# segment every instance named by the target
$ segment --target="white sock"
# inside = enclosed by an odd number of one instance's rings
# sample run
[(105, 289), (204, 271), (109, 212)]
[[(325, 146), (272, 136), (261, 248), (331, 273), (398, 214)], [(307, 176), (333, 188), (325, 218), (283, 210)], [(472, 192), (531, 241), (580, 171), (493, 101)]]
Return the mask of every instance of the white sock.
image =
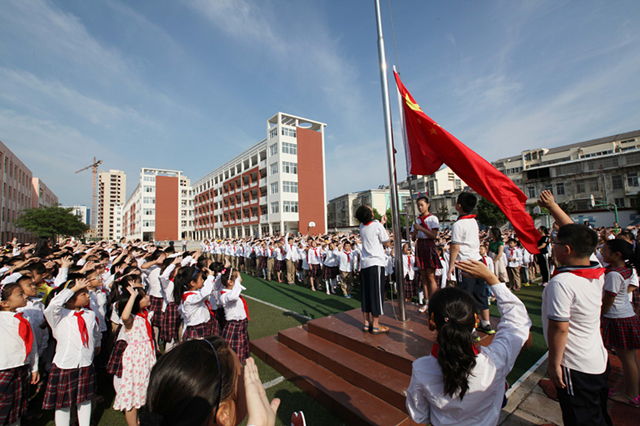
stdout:
[(418, 297), (419, 295), (419, 303), (420, 305), (424, 304), (424, 290), (419, 290)]
[(169, 342), (166, 342), (165, 345), (165, 352), (167, 352), (177, 345), (177, 343), (175, 339), (173, 339)]
[(91, 420), (91, 408), (92, 402), (89, 400), (77, 405), (78, 415), (78, 426), (90, 426)]
[(490, 321), (481, 320), (481, 323), (483, 327), (491, 326), (490, 325)]
[(56, 426), (69, 426), (70, 424), (70, 417), (71, 419), (70, 411), (70, 407), (69, 407), (61, 409), (55, 410), (54, 418)]

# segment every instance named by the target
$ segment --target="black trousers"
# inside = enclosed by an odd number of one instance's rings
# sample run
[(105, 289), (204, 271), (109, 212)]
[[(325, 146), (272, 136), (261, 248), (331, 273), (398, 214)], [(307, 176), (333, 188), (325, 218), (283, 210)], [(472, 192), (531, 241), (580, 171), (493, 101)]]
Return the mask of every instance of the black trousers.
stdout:
[(566, 386), (564, 389), (556, 388), (565, 426), (612, 426), (612, 421), (607, 412), (608, 388), (607, 381), (610, 370), (610, 366), (607, 362), (607, 368), (604, 373), (598, 375), (590, 374), (572, 370), (562, 367), (563, 375), (563, 380)]
[(535, 255), (535, 259), (538, 264), (539, 265), (543, 283), (547, 283), (549, 280), (549, 272), (548, 268), (547, 259), (544, 255), (539, 253)]
[(361, 298), (362, 310), (363, 313), (370, 313), (375, 316), (383, 315), (384, 290), (385, 278), (385, 271), (383, 266), (372, 266), (361, 270), (362, 292)]
[(455, 269), (457, 279), (456, 286), (470, 294), (473, 298), (476, 304), (478, 311), (481, 311), (489, 309), (487, 286), (484, 280), (464, 275), (460, 269)]

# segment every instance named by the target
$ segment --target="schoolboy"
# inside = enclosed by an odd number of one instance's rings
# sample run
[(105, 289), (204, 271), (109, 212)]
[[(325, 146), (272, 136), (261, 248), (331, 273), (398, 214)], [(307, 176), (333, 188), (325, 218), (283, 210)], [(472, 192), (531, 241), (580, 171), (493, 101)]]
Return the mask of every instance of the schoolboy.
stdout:
[(558, 207), (549, 191), (542, 191), (538, 205), (548, 209), (560, 227), (553, 248), (553, 253), (560, 266), (543, 291), (542, 311), (543, 333), (549, 348), (548, 376), (556, 387), (565, 425), (612, 425), (607, 409), (608, 390), (607, 381), (609, 370), (608, 357), (600, 334), (600, 316), (605, 269), (600, 267), (599, 262), (591, 262), (590, 258), (598, 243), (598, 234), (584, 225), (576, 224)]
[(509, 281), (508, 286), (513, 291), (518, 292), (521, 288), (521, 284), (520, 267), (523, 263), (522, 252), (517, 246), (516, 240), (513, 238), (508, 239), (508, 248), (504, 252), (507, 257), (507, 273)]
[(495, 334), (490, 322), (488, 296), (485, 283), (482, 279), (469, 276), (464, 274), (459, 270), (455, 268), (455, 261), (471, 260), (480, 261), (481, 257), (479, 251), (480, 242), (478, 225), (475, 219), (476, 215), (471, 214), (477, 203), (477, 198), (473, 193), (463, 192), (458, 197), (455, 208), (459, 214), (459, 218), (452, 226), (448, 276), (456, 272), (456, 286), (466, 291), (474, 298), (477, 308), (480, 313), (480, 324), (477, 329), (487, 334)]

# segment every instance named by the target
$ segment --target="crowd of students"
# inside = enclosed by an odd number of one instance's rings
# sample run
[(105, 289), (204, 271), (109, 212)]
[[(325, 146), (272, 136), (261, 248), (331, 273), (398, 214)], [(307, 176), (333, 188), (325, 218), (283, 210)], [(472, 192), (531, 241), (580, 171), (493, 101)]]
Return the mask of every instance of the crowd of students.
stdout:
[[(438, 335), (430, 356), (415, 360), (406, 406), (415, 422), (435, 424), (495, 424), (505, 400), (505, 380), (528, 337), (531, 322), (523, 303), (514, 295), (541, 273), (543, 330), (549, 349), (549, 377), (557, 388), (565, 424), (611, 424), (605, 404), (609, 397), (636, 407), (640, 406), (638, 356), (640, 333), (636, 238), (637, 227), (597, 229), (575, 223), (557, 206), (551, 194), (544, 191), (538, 203), (549, 210), (555, 221), (552, 231), (540, 227), (539, 254), (532, 255), (521, 247), (514, 233), (493, 228), (480, 232), (473, 213), (477, 199), (471, 193), (461, 193), (456, 205), (460, 217), (449, 230), (441, 230), (437, 217), (429, 213), (429, 200), (422, 196), (416, 201), (419, 214), (402, 246), (403, 271), (395, 273), (393, 236), (365, 205), (356, 211), (360, 232), (202, 241), (201, 250), (176, 252), (173, 246), (162, 248), (144, 242), (83, 244), (69, 240), (54, 245), (44, 240), (32, 245), (9, 243), (0, 255), (0, 331), (3, 343), (0, 347), (0, 426), (19, 424), (21, 418), (39, 416), (37, 407), (27, 407), (31, 385), (44, 387), (43, 410), (55, 410), (55, 425), (69, 425), (75, 406), (79, 426), (89, 426), (97, 395), (96, 366), (111, 373), (116, 394), (113, 409), (123, 411), (128, 424), (237, 424), (248, 415), (248, 425), (273, 425), (278, 401), (268, 402), (249, 351), (248, 310), (243, 297), (242, 273), (335, 295), (339, 285), (343, 297), (351, 298), (354, 285), (360, 286), (364, 333), (383, 334), (390, 330), (379, 322), (386, 296), (402, 285), (407, 302), (416, 301)], [(625, 380), (624, 389), (607, 388), (609, 366), (607, 349), (621, 359)], [(489, 320), (489, 305), (495, 301), (502, 316), (496, 331)], [(489, 347), (477, 348), (478, 332), (495, 335)]]

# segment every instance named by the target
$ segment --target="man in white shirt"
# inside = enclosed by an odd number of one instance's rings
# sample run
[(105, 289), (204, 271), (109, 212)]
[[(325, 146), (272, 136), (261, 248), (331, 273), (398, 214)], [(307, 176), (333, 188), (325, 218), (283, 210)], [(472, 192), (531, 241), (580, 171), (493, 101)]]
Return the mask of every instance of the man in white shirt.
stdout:
[(362, 242), (361, 272), (362, 292), (362, 308), (364, 319), (364, 326), (363, 331), (375, 334), (389, 333), (389, 327), (379, 325), (379, 316), (383, 314), (384, 291), (385, 275), (384, 269), (386, 262), (385, 247), (389, 246), (390, 242), (389, 234), (384, 227), (386, 216), (382, 216), (382, 221), (373, 220), (373, 210), (367, 206), (360, 206), (356, 212), (356, 217), (360, 222), (360, 234)]
[(298, 253), (296, 245), (294, 245), (294, 238), (287, 234), (288, 238), (285, 238), (287, 242), (284, 247), (287, 272), (287, 281), (289, 285), (295, 285), (296, 262), (298, 261)]

